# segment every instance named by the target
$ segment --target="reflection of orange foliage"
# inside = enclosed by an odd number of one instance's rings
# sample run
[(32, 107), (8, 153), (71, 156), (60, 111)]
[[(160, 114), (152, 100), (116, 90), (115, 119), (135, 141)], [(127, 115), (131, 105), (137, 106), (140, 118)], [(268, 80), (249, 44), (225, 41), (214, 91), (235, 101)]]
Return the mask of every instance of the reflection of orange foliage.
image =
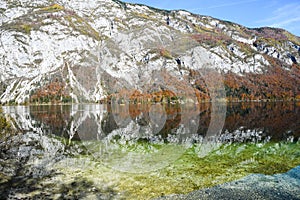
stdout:
[(167, 105), (164, 107), (167, 115), (173, 115), (181, 112), (181, 108), (179, 106), (175, 105), (167, 104), (169, 105)]
[(142, 113), (144, 112), (149, 113), (150, 107), (150, 105), (148, 104), (129, 104), (129, 112), (132, 119), (134, 119)]
[(44, 124), (46, 129), (49, 126), (54, 134), (63, 134), (64, 128), (65, 127), (67, 126), (70, 119), (70, 106), (63, 106), (65, 107), (58, 106), (52, 105), (54, 106), (31, 106), (30, 109), (30, 114), (33, 118), (38, 120), (39, 122)]
[[(160, 135), (164, 138), (168, 137), (168, 136), (171, 132), (171, 130), (177, 127), (178, 127), (181, 122), (181, 110), (180, 106), (172, 104), (165, 104), (161, 106), (163, 109), (159, 111), (160, 110), (155, 110), (156, 114), (166, 114), (166, 118), (167, 117), (163, 127), (159, 132)], [(144, 116), (149, 116), (149, 113), (144, 113), (143, 112)], [(161, 112), (163, 113), (160, 113)]]
[(251, 129), (257, 129), (257, 131), (262, 130), (272, 137), (272, 139), (283, 139), (288, 136), (287, 130), (290, 130), (296, 138), (300, 136), (299, 127), (300, 122), (299, 119), (300, 119), (297, 115), (297, 111), (300, 108), (291, 103), (232, 103), (228, 104), (227, 113), (224, 129), (232, 132), (243, 127), (244, 130)]
[[(151, 106), (154, 106), (150, 104), (129, 104), (129, 112), (132, 119), (136, 118), (138, 116), (142, 113), (147, 114), (149, 114)], [(163, 111), (162, 109), (161, 112), (168, 114), (166, 115), (171, 115), (175, 114), (180, 113), (181, 107), (177, 105), (167, 104), (166, 105), (162, 105)], [(156, 112), (159, 112), (160, 110), (156, 110)], [(161, 114), (163, 113), (158, 113)]]

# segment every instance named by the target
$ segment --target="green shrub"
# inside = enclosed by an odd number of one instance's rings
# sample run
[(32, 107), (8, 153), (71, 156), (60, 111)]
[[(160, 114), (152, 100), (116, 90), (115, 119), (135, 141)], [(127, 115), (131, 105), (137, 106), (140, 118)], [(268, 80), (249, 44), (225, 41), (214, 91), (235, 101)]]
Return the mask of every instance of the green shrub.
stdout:
[(55, 4), (42, 8), (42, 11), (47, 11), (52, 12), (59, 11), (64, 9), (64, 7), (58, 4)]
[(21, 25), (22, 28), (26, 34), (30, 34), (32, 28), (31, 25), (27, 24), (25, 24)]
[(3, 115), (3, 111), (1, 107), (0, 108), (0, 133), (2, 133), (6, 131), (9, 131), (11, 129), (11, 125), (7, 120), (5, 116)]
[(170, 59), (172, 59), (173, 58), (171, 54), (168, 50), (164, 49), (161, 49), (160, 51), (160, 55), (165, 58)]

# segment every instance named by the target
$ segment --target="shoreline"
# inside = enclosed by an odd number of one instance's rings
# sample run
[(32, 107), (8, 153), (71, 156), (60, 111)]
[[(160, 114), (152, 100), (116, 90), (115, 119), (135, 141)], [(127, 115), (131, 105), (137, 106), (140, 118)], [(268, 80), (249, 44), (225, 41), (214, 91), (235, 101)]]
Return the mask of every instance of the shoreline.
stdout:
[(300, 199), (300, 165), (285, 173), (272, 175), (256, 174), (251, 174), (241, 179), (235, 181), (229, 182), (212, 187), (193, 191), (187, 194), (176, 194), (160, 197), (154, 200), (196, 200), (200, 199), (205, 200), (211, 200), (228, 199), (232, 200), (249, 199), (253, 200), (278, 199)]
[[(38, 103), (40, 104), (32, 103), (23, 103), (19, 104), (3, 103), (5, 104), (0, 103), (0, 106), (55, 106), (74, 105), (87, 105), (92, 104), (107, 105), (112, 103), (87, 102), (82, 102), (80, 103)], [(277, 99), (273, 100), (267, 99), (262, 99), (260, 100), (240, 100), (234, 101), (224, 100), (226, 101), (219, 100), (221, 101), (216, 101), (214, 102), (221, 103), (227, 103), (225, 104), (234, 103), (275, 103), (279, 102), (286, 103), (292, 103), (292, 102), (296, 103), (300, 102), (300, 99), (287, 100)], [(129, 102), (129, 104), (135, 105), (146, 104), (144, 105), (159, 104), (163, 104), (167, 105), (168, 104), (172, 104), (177, 105), (175, 104), (183, 105), (187, 103), (175, 103), (155, 102), (151, 102), (135, 103)], [(214, 101), (201, 101), (193, 104), (202, 104), (211, 103)], [(122, 105), (126, 105), (124, 104), (117, 103), (115, 104)]]

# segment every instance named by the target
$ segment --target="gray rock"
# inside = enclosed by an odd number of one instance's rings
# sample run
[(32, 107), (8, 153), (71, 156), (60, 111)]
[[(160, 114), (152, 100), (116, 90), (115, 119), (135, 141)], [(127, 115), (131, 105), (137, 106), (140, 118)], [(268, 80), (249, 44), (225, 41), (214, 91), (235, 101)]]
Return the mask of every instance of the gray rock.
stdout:
[(299, 166), (291, 170), (286, 173), (273, 175), (273, 176), (258, 174), (253, 174), (236, 181), (231, 182), (223, 184), (210, 188), (195, 191), (185, 195), (173, 195), (162, 197), (157, 199), (164, 200), (170, 199), (175, 200), (181, 200), (186, 199), (190, 200), (207, 199), (211, 200), (216, 199), (240, 200), (241, 199), (257, 200), (259, 199), (264, 200), (269, 199), (276, 200), (287, 199), (292, 200), (300, 199), (300, 166)]

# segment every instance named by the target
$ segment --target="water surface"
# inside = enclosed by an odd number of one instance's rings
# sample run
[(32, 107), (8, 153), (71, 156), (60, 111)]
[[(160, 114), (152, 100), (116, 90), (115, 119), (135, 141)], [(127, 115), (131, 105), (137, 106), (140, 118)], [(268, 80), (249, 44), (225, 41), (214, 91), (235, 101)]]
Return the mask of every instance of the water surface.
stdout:
[(12, 119), (15, 128), (19, 130), (20, 134), (12, 136), (5, 141), (1, 143), (2, 150), (1, 155), (2, 179), (0, 189), (5, 197), (11, 196), (16, 197), (82, 198), (147, 199), (175, 193), (184, 193), (238, 179), (252, 173), (270, 174), (283, 173), (300, 164), (300, 105), (296, 103), (280, 103), (239, 103), (223, 104), (211, 103), (196, 105), (150, 104), (101, 105), (97, 104), (28, 106), (4, 107), (4, 112)]

